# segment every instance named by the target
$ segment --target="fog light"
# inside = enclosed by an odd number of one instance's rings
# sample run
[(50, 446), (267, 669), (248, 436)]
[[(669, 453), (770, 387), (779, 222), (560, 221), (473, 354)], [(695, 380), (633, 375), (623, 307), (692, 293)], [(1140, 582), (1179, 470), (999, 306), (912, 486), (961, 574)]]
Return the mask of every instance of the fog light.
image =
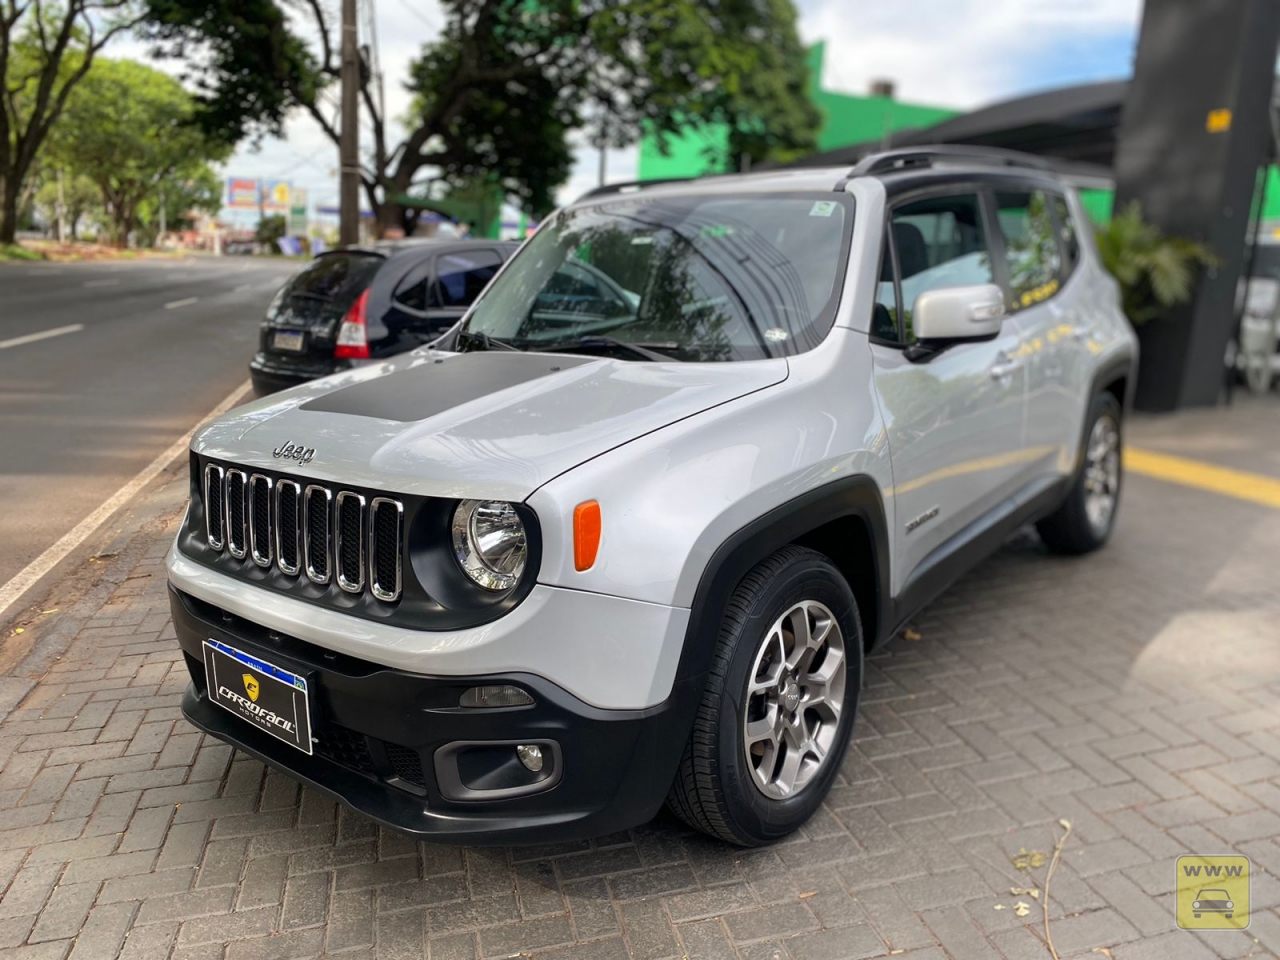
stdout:
[(522, 765), (530, 771), (536, 773), (542, 770), (544, 761), (541, 749), (538, 745), (523, 744), (516, 747), (516, 754)]
[(494, 708), (533, 705), (534, 701), (530, 695), (520, 688), (508, 685), (480, 686), (471, 688), (465, 691), (460, 698), (459, 705), (465, 708)]

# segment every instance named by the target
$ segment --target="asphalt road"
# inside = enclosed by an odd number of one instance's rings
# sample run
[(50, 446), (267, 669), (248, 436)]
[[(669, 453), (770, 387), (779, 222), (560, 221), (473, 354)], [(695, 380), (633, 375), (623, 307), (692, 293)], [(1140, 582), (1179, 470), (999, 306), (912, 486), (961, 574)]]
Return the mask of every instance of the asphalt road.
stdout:
[(0, 505), (0, 587), (135, 476), (247, 379), (247, 363), (255, 349), (258, 323), (271, 296), (299, 264), (252, 258), (194, 258), (74, 264), (0, 263)]

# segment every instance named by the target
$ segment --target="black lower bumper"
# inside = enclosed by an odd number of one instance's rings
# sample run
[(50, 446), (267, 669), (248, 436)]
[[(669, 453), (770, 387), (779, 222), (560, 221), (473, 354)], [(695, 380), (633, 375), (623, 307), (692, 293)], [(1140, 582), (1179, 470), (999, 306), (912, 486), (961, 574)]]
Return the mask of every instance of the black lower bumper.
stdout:
[[(670, 785), (696, 710), (698, 684), (683, 680), (663, 704), (641, 711), (602, 710), (584, 703), (543, 678), (522, 674), (460, 678), (431, 678), (393, 670), (277, 634), (170, 587), (174, 626), (193, 680), (181, 703), (185, 717), (198, 727), (384, 824), (432, 841), (474, 844), (538, 843), (597, 836), (646, 822), (659, 810)], [(314, 754), (310, 756), (262, 731), (213, 702), (208, 696), (202, 643), (211, 637), (306, 678), (310, 689)], [(484, 792), (502, 778), (489, 770), (522, 743), (542, 744), (550, 768), (545, 781), (488, 799)], [(461, 693), (474, 686), (498, 684), (517, 685), (535, 699), (532, 706), (487, 709), (459, 708)]]

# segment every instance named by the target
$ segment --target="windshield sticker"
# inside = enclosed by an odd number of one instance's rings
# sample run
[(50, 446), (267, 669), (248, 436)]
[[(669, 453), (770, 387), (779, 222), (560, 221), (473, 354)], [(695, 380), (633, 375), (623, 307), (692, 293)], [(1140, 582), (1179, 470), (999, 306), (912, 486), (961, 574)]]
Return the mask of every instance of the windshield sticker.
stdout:
[(786, 341), (789, 337), (788, 331), (780, 328), (771, 328), (764, 331), (763, 335), (766, 341), (773, 342), (781, 342)]
[(837, 205), (836, 201), (816, 201), (810, 211), (809, 217), (830, 217), (836, 209)]

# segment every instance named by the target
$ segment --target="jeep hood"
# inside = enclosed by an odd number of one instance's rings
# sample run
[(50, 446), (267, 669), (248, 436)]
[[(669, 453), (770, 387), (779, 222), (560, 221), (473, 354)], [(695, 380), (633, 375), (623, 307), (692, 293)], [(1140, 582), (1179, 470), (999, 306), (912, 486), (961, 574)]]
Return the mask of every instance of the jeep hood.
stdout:
[[(649, 432), (787, 379), (788, 365), (784, 359), (718, 363), (643, 363), (569, 355), (490, 351), (459, 354), (417, 350), (402, 357), (335, 375), (241, 407), (203, 428), (193, 442), (193, 449), (204, 456), (354, 486), (429, 496), (524, 500), (544, 483), (587, 460)], [(315, 452), (306, 463), (288, 457), (288, 445)]]

